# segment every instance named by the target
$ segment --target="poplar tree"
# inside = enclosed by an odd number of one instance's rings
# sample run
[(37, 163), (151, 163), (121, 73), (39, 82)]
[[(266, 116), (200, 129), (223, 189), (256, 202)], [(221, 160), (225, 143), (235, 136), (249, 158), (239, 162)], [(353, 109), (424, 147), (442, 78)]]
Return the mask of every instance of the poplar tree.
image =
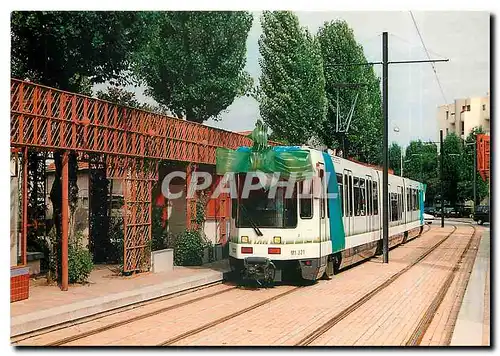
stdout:
[[(353, 31), (343, 19), (326, 23), (318, 30), (317, 37), (320, 44), (326, 85), (325, 89), (328, 102), (328, 111), (322, 128), (318, 131), (319, 137), (331, 148), (341, 148), (345, 145), (344, 157), (348, 156), (367, 163), (380, 164), (382, 156), (382, 119), (380, 81), (376, 76), (373, 67), (368, 65), (359, 65), (367, 62), (362, 46), (356, 40)], [(349, 129), (346, 134), (336, 132), (337, 112), (342, 118), (345, 125), (347, 115), (354, 102), (357, 93), (358, 95)], [(338, 87), (343, 84), (360, 84), (359, 88)]]
[(259, 102), (260, 113), (263, 119), (273, 132), (272, 138), (293, 145), (304, 144), (319, 131), (325, 118), (326, 110), (325, 83), (320, 49), (319, 44), (308, 31), (300, 26), (298, 18), (294, 13), (287, 11), (264, 11), (261, 20), (263, 33), (259, 40), (259, 49), (262, 57), (259, 62), (262, 70), (256, 97)]

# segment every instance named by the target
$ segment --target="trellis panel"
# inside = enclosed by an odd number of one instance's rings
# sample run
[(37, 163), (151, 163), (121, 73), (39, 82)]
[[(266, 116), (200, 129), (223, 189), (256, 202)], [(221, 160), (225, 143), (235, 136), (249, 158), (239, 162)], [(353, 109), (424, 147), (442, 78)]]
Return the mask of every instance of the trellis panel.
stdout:
[(243, 135), (141, 110), (115, 105), (108, 102), (58, 90), (36, 84), (11, 79), (11, 144), (15, 146), (26, 146), (44, 148), (49, 150), (62, 149), (134, 157), (139, 157), (181, 161), (196, 163), (215, 164), (215, 151), (217, 147), (235, 148), (251, 144), (251, 140)]

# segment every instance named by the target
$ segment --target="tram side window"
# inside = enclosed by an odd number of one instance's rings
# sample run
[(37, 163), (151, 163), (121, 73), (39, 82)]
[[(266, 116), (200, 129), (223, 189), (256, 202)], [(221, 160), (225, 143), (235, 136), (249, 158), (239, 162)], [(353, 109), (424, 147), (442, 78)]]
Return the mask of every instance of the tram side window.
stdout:
[(416, 211), (417, 209), (417, 190), (415, 189), (413, 189), (413, 197), (414, 201), (413, 206), (413, 210)]
[(399, 202), (399, 220), (403, 220), (403, 207), (404, 209), (403, 202), (403, 189), (402, 187), (398, 187), (399, 192), (398, 196)]
[(349, 211), (350, 204), (348, 200), (347, 200), (350, 195), (349, 193), (348, 186), (349, 188), (348, 180), (348, 176), (346, 175), (344, 175), (344, 181), (343, 190), (344, 196), (346, 200), (344, 216), (350, 216), (350, 209)]
[(337, 179), (339, 195), (339, 197), (341, 204), (341, 213), (343, 217), (344, 215), (344, 210), (343, 191), (343, 178), (342, 174), (338, 173), (336, 175)]
[(365, 179), (361, 178), (360, 179), (360, 192), (359, 211), (359, 215), (364, 216), (366, 215), (366, 190)]
[(395, 193), (390, 193), (391, 209), (391, 221), (397, 221), (398, 215), (398, 205), (397, 194)]
[(320, 185), (321, 189), (320, 202), (320, 218), (323, 219), (325, 218), (325, 196), (324, 198), (325, 192), (324, 194), (325, 191), (324, 186), (325, 188), (324, 175), (324, 171), (322, 170), (320, 170)]
[(374, 211), (374, 215), (378, 215), (378, 193), (377, 182), (373, 182), (373, 201), (374, 207), (373, 205)]
[(373, 182), (370, 180), (369, 179), (367, 186), (367, 215), (371, 215), (373, 214), (372, 207), (372, 192), (373, 186), (372, 188)]
[(300, 219), (311, 219), (313, 216), (313, 196), (311, 191), (311, 187), (303, 181), (299, 182), (300, 192)]
[(361, 197), (359, 183), (359, 178), (355, 177), (354, 178), (354, 214), (355, 216), (359, 216), (360, 214), (360, 201)]
[(352, 195), (353, 189), (353, 177), (351, 176), (349, 176), (348, 184), (349, 198), (350, 196), (349, 203), (349, 216), (353, 216), (354, 212), (354, 200)]
[(417, 210), (420, 210), (420, 191), (418, 188), (416, 191), (416, 200)]

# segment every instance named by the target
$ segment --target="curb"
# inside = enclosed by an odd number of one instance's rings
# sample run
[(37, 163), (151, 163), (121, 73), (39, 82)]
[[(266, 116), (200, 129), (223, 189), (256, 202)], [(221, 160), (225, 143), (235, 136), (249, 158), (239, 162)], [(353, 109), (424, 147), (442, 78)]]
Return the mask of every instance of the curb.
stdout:
[(466, 290), (462, 301), (450, 344), (450, 346), (482, 346), (484, 305), (484, 293), (486, 285), (486, 273), (490, 255), (490, 234), (483, 232), (474, 264)]

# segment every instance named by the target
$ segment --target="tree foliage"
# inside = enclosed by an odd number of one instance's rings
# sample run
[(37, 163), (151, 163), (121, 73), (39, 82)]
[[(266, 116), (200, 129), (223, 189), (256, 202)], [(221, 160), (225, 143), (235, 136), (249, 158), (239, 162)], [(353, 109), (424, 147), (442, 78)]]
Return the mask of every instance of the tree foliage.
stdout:
[[(353, 31), (344, 20), (326, 22), (318, 31), (317, 37), (320, 44), (323, 61), (326, 95), (328, 102), (328, 109), (324, 125), (319, 131), (320, 136), (329, 147), (343, 147), (345, 138), (345, 148), (344, 153), (348, 156), (369, 163), (380, 164), (382, 157), (382, 127), (381, 96), (379, 80), (376, 76), (372, 66), (346, 65), (344, 64), (358, 64), (367, 62), (361, 45), (357, 43)], [(342, 117), (342, 121), (346, 124), (346, 117), (355, 100), (356, 94), (359, 94), (347, 135), (336, 131), (337, 113)], [(343, 84), (362, 84), (360, 88), (339, 86)]]
[(246, 42), (252, 23), (252, 16), (249, 12), (211, 11), (178, 11), (174, 12), (151, 12), (143, 14), (144, 22), (151, 24), (149, 37), (142, 45), (134, 60), (134, 71), (139, 79), (146, 85), (148, 94), (178, 117), (185, 117), (188, 121), (202, 122), (210, 118), (215, 118), (233, 102), (235, 97), (244, 93), (251, 87), (250, 77), (244, 70), (246, 58)]
[(307, 30), (300, 27), (297, 16), (290, 11), (264, 11), (261, 20), (263, 32), (259, 41), (259, 49), (262, 56), (260, 63), (262, 71), (258, 96), (261, 116), (273, 132), (273, 138), (293, 144), (305, 144), (310, 137), (317, 134), (320, 130), (326, 114), (325, 82), (319, 44)]
[(128, 69), (130, 57), (141, 40), (144, 28), (143, 24), (139, 23), (140, 17), (137, 12), (62, 11), (16, 11), (11, 13), (11, 75), (16, 78), (27, 79), (64, 90), (88, 93), (91, 84), (118, 78), (122, 71)]
[[(488, 184), (482, 180), (477, 170), (474, 171), (474, 146), (475, 138), (478, 133), (483, 133), (482, 127), (478, 127), (473, 129), (464, 142), (463, 140), (453, 133), (446, 136), (443, 147), (444, 152), (443, 159), (443, 177), (444, 199), (446, 203), (451, 206), (462, 204), (469, 200), (473, 200), (473, 174), (476, 174), (476, 188), (477, 204), (489, 194)], [(406, 151), (404, 161), (404, 176), (427, 184), (426, 197), (426, 205), (434, 205), (441, 197), (440, 158), (436, 144), (430, 142), (426, 143), (419, 141), (412, 141)]]
[(466, 165), (465, 164), (462, 140), (454, 133), (449, 133), (443, 141), (443, 149), (444, 153), (443, 162), (443, 171), (444, 189), (445, 199), (449, 202), (451, 206), (455, 206), (458, 201), (458, 183), (462, 181), (465, 176)]
[(409, 178), (427, 184), (426, 195), (426, 205), (433, 205), (437, 194), (440, 194), (438, 159), (438, 152), (436, 144), (431, 142), (423, 142), (419, 140), (417, 141), (412, 141), (407, 148), (405, 154), (403, 167), (404, 169), (404, 176)]
[(98, 98), (104, 100), (123, 106), (149, 111), (154, 113), (163, 114), (168, 114), (168, 110), (164, 107), (160, 105), (153, 105), (139, 102), (134, 92), (126, 90), (120, 87), (114, 86), (108, 86), (105, 92), (101, 90), (96, 93)]
[(401, 156), (402, 148), (397, 143), (393, 142), (391, 146), (389, 148), (389, 168), (393, 170), (395, 175), (401, 176)]

